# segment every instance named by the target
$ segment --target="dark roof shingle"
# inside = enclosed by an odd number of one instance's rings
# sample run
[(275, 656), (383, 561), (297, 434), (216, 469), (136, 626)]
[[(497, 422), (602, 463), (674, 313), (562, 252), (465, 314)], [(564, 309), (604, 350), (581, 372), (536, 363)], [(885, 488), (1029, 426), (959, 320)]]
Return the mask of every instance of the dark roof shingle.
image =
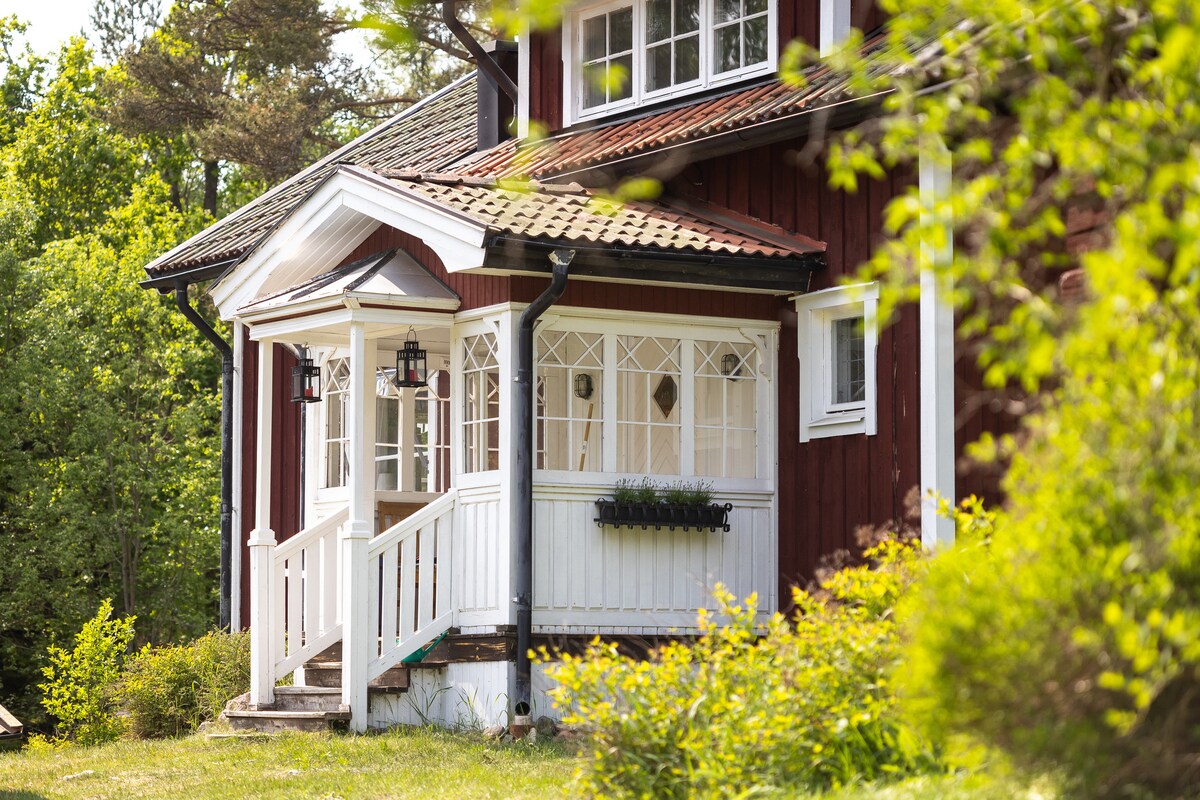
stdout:
[(474, 149), (476, 141), (476, 85), (473, 73), (398, 115), (239, 209), (149, 264), (145, 269), (153, 279), (193, 268), (223, 262), (237, 257), (252, 247), (328, 176), (339, 163), (351, 163), (375, 170), (405, 168), (429, 171), (441, 169)]

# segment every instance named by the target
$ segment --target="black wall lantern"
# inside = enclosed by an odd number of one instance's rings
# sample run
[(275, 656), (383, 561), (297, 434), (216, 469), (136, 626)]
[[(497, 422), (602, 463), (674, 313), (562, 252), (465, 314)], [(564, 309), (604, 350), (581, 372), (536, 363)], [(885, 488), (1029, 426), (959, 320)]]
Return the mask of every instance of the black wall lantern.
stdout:
[(727, 377), (733, 379), (739, 376), (741, 372), (742, 360), (737, 354), (733, 352), (725, 354), (722, 358), (722, 374)]
[(575, 376), (574, 381), (574, 393), (576, 397), (586, 400), (592, 397), (594, 389), (592, 376), (586, 373), (580, 373)]
[(407, 339), (402, 350), (397, 352), (396, 371), (394, 382), (398, 388), (419, 388), (427, 385), (427, 352), (420, 348), (420, 344), (417, 340), (414, 329), (410, 326)]
[(320, 369), (309, 356), (308, 349), (305, 345), (297, 350), (298, 364), (292, 368), (292, 402), (311, 403), (320, 401)]

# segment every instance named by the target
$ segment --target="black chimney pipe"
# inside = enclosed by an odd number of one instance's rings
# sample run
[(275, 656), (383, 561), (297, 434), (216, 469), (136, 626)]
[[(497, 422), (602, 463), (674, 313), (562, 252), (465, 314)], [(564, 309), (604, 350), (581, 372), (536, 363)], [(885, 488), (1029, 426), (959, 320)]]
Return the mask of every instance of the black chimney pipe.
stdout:
[(517, 616), (516, 669), (512, 718), (529, 716), (531, 708), (531, 664), (529, 654), (531, 647), (533, 576), (532, 560), (533, 542), (533, 511), (532, 488), (534, 443), (533, 438), (533, 331), (536, 320), (561, 297), (566, 287), (570, 264), (575, 254), (575, 250), (554, 250), (548, 255), (553, 267), (551, 283), (523, 312), (519, 318), (514, 399), (514, 440), (516, 460), (511, 518), (515, 547), (513, 583)]
[(177, 282), (175, 287), (176, 302), (181, 312), (220, 352), (222, 359), (221, 408), (221, 469), (220, 523), (219, 626), (221, 630), (229, 630), (231, 625), (231, 587), (232, 525), (232, 464), (233, 432), (233, 393), (234, 359), (232, 349), (208, 323), (190, 303), (187, 283)]
[(455, 12), (456, 0), (444, 0), (442, 4), (442, 19), (450, 31), (476, 60), (477, 65), (509, 98), (515, 104), (518, 99), (518, 90), (516, 84), (504, 71), (456, 16)]

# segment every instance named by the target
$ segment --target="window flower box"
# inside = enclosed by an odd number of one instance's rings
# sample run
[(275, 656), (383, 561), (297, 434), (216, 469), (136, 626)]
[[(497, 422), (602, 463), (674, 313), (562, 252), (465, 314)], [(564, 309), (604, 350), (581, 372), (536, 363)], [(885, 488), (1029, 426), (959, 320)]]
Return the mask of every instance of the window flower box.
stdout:
[(596, 500), (597, 515), (594, 519), (598, 526), (628, 527), (646, 529), (652, 527), (656, 530), (666, 529), (730, 531), (729, 514), (733, 508), (732, 504), (707, 503), (702, 505), (659, 502), (619, 502), (615, 500), (601, 498)]

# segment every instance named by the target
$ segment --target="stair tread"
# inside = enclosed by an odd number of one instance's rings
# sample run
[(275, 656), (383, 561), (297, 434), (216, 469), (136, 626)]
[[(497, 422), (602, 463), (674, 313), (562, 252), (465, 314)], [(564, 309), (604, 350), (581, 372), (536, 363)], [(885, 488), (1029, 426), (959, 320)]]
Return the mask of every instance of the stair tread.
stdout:
[(224, 713), (227, 718), (235, 717), (240, 718), (268, 718), (301, 719), (349, 719), (351, 715), (349, 711), (323, 711), (259, 709), (261, 710), (226, 710)]
[(289, 686), (275, 687), (274, 691), (276, 695), (331, 695), (340, 694), (341, 690), (339, 687), (303, 686), (294, 686)]

